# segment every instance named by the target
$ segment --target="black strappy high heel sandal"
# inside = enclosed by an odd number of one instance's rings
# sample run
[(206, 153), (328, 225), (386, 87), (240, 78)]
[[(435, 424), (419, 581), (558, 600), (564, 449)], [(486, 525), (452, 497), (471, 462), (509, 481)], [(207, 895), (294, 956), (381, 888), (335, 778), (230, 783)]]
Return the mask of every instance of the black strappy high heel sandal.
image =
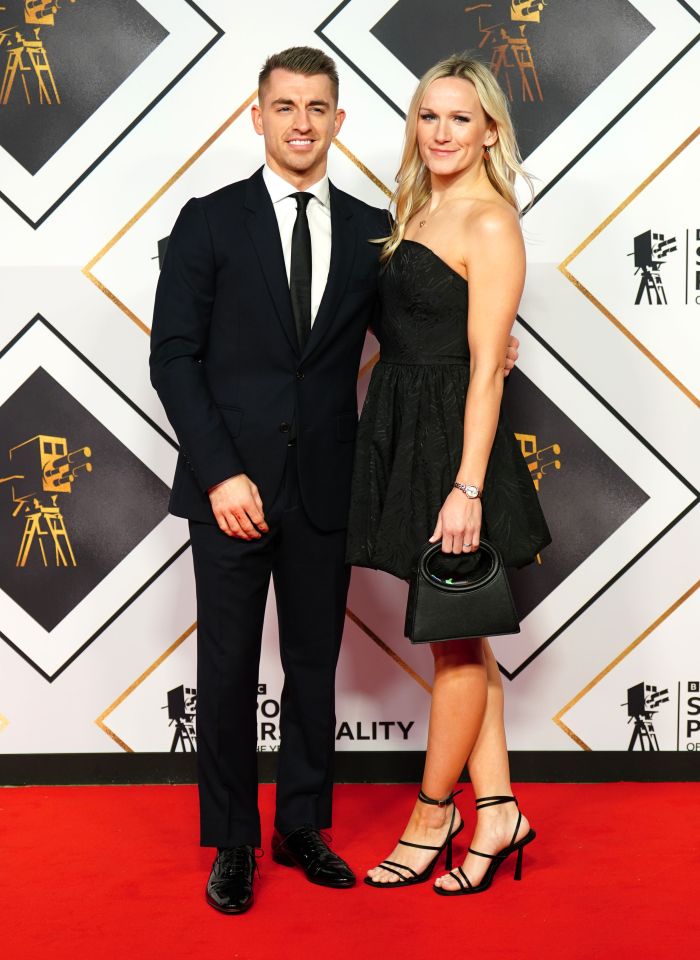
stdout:
[[(478, 851), (470, 847), (468, 852), (481, 857), (488, 858), (491, 862), (481, 882), (476, 886), (472, 884), (460, 865), (454, 870), (448, 869), (448, 875), (454, 878), (459, 884), (459, 889), (451, 890), (433, 885), (434, 892), (443, 896), (455, 896), (473, 894), (485, 891), (489, 888), (499, 867), (510, 854), (517, 852), (517, 857), (514, 875), (514, 880), (520, 880), (522, 876), (523, 850), (525, 846), (534, 840), (536, 836), (535, 830), (530, 829), (526, 835), (516, 842), (516, 838), (522, 821), (522, 815), (518, 807), (518, 817), (513, 835), (510, 844), (495, 854), (489, 854)], [(519, 806), (515, 797), (494, 796), (476, 799), (476, 809), (512, 802)]]
[(463, 791), (455, 791), (443, 800), (435, 800), (427, 796), (421, 789), (417, 799), (426, 804), (444, 807), (452, 803), (453, 809), (446, 839), (440, 847), (425, 845), (406, 841), (399, 839), (398, 844), (409, 847), (436, 851), (435, 856), (425, 869), (419, 874), (408, 866), (397, 862), (386, 860), (377, 865), (400, 878), (394, 882), (378, 882), (367, 876), (363, 879), (366, 884), (376, 888), (394, 888), (417, 884), (427, 881), (431, 876), (443, 850), (446, 850), (446, 868), (449, 872), (452, 868), (452, 846), (454, 838), (461, 832), (464, 826), (463, 822), (453, 831), (456, 812), (456, 808), (453, 803), (455, 796)]

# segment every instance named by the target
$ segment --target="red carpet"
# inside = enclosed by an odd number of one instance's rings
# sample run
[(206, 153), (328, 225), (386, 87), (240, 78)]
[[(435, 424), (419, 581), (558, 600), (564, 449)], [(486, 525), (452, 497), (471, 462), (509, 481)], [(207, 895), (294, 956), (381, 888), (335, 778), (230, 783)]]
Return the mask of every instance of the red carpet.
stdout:
[[(453, 899), (436, 897), (427, 884), (399, 891), (376, 891), (362, 885), (345, 892), (311, 886), (298, 871), (274, 864), (268, 854), (262, 860), (255, 907), (239, 918), (219, 915), (204, 904), (203, 891), (213, 855), (196, 845), (197, 805), (194, 787), (5, 788), (1, 790), (0, 957), (5, 960), (82, 958), (180, 960), (193, 957), (256, 960), (315, 958), (403, 960), (596, 958), (651, 959), (694, 955), (700, 938), (700, 838), (697, 821), (700, 786), (692, 784), (524, 785), (516, 791), (539, 836), (526, 851), (523, 882), (514, 883), (511, 863), (501, 869), (490, 891), (482, 895)], [(360, 873), (390, 851), (415, 795), (412, 786), (338, 786), (334, 846)], [(273, 787), (260, 788), (266, 848), (271, 830)], [(469, 824), (467, 803), (458, 798)]]

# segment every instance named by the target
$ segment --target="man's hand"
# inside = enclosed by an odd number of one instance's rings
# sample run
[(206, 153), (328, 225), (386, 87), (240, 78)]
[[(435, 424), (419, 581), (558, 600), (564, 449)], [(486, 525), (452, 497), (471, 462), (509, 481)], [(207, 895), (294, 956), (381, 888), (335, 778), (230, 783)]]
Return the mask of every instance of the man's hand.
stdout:
[(511, 336), (507, 347), (504, 370), (504, 376), (508, 376), (510, 372), (514, 367), (518, 359), (520, 342), (516, 337)]
[(246, 540), (260, 539), (263, 533), (270, 532), (264, 517), (263, 504), (257, 486), (244, 474), (239, 474), (216, 485), (208, 490), (211, 506), (219, 527), (226, 535)]

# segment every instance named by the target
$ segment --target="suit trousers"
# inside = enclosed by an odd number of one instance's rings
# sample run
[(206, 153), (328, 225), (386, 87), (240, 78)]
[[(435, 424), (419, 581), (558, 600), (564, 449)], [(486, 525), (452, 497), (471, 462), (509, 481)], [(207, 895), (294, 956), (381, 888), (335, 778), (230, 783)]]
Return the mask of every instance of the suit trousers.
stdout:
[(270, 532), (251, 542), (226, 536), (215, 524), (190, 522), (198, 610), (197, 729), (201, 841), (202, 846), (230, 847), (245, 843), (260, 847), (261, 835), (257, 798), (257, 694), (263, 622), (270, 577), (275, 585), (281, 660), (285, 678), (280, 703), (280, 743), (277, 782), (275, 826), (284, 834), (305, 823), (322, 829), (331, 825), (335, 720), (335, 674), (344, 621), (350, 569), (345, 563), (346, 530), (323, 532), (309, 522), (299, 492), (296, 445), (291, 444), (288, 453), (283, 482), (273, 505), (264, 505)]

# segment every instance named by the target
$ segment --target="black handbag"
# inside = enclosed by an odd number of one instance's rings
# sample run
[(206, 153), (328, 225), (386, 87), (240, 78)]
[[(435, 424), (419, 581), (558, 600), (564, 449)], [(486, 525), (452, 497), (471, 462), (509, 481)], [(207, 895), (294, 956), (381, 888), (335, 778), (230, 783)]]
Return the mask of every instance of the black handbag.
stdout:
[(429, 543), (421, 549), (410, 585), (404, 633), (412, 643), (425, 643), (442, 640), (482, 637), (520, 632), (519, 620), (501, 557), (497, 549), (483, 538), (477, 551), (462, 555), (442, 554), (441, 542)]

